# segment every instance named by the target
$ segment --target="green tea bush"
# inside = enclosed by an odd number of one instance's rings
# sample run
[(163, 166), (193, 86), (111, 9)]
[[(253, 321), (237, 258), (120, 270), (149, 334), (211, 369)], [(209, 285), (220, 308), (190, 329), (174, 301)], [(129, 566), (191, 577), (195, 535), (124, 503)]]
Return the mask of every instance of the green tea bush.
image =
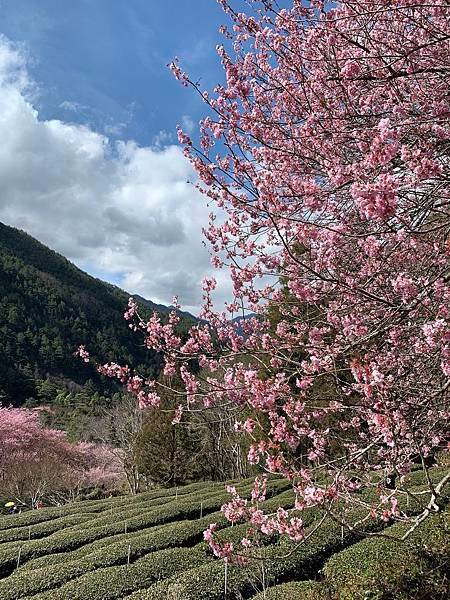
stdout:
[[(143, 528), (138, 526), (144, 515), (151, 512), (150, 510), (143, 512), (144, 508), (151, 508), (153, 505), (158, 507), (157, 511), (159, 517), (158, 521), (151, 521), (151, 524), (164, 522), (174, 520), (174, 518), (191, 518), (200, 516), (200, 512), (206, 514), (218, 508), (231, 497), (224, 490), (224, 484), (218, 489), (207, 488), (201, 491), (196, 491), (176, 500), (172, 498), (168, 499), (168, 503), (162, 504), (160, 500), (154, 501), (149, 505), (144, 503), (143, 508), (133, 508), (128, 511), (123, 511), (118, 515), (100, 515), (95, 522), (96, 527), (109, 527), (117, 524), (119, 516), (124, 528), (127, 523), (127, 530), (131, 531)], [(268, 498), (278, 494), (290, 486), (286, 481), (278, 480), (280, 481), (269, 482), (267, 493)], [(246, 483), (238, 486), (239, 492), (245, 496), (250, 494), (252, 486)]]
[[(114, 510), (117, 508), (126, 507), (133, 505), (138, 506), (142, 506), (150, 500), (154, 500), (177, 497), (181, 499), (185, 495), (204, 490), (211, 491), (215, 490), (219, 491), (224, 489), (224, 483), (198, 482), (175, 489), (176, 488), (159, 489), (146, 492), (133, 496), (124, 496), (99, 500), (87, 500), (69, 503), (60, 507), (49, 507), (38, 510), (31, 510), (18, 515), (0, 516), (0, 530), (32, 525), (48, 520), (82, 512), (90, 512), (99, 513)], [(246, 480), (242, 483), (248, 485), (250, 480)]]
[(132, 564), (100, 569), (69, 582), (60, 588), (41, 593), (31, 597), (34, 600), (107, 600), (120, 599), (132, 591), (185, 570), (201, 562), (212, 561), (212, 557), (206, 553), (206, 548), (204, 544), (191, 548), (174, 548), (152, 553), (138, 560)]
[[(221, 483), (217, 486), (204, 485), (177, 496), (148, 497), (119, 506), (116, 513), (103, 510), (88, 516), (78, 513), (45, 521), (34, 526), (43, 537), (29, 541), (14, 538), (29, 532), (27, 527), (2, 530), (0, 535), (9, 541), (0, 544), (0, 567), (8, 577), (0, 582), (0, 599), (17, 600), (31, 597), (35, 600), (105, 599), (124, 598), (147, 600), (172, 597), (178, 600), (222, 600), (224, 589), (224, 563), (214, 558), (202, 539), (204, 529), (212, 522), (217, 522), (219, 527), (218, 537), (223, 541), (229, 541), (239, 548), (242, 538), (246, 536), (247, 524), (229, 526), (219, 509), (222, 503), (230, 498)], [(229, 600), (254, 597), (265, 586), (269, 599), (282, 592), (288, 600), (299, 590), (310, 600), (312, 592), (325, 594), (327, 580), (319, 584), (313, 581), (291, 582), (299, 577), (313, 579), (331, 554), (358, 547), (361, 533), (344, 530), (338, 522), (327, 518), (316, 531), (315, 526), (324, 513), (317, 509), (308, 509), (300, 514), (312, 535), (305, 543), (298, 545), (274, 537), (261, 540), (263, 546), (253, 550), (259, 557), (251, 559), (245, 568), (228, 565), (227, 570), (227, 591)], [(262, 507), (268, 513), (280, 507), (292, 508), (294, 497), (287, 481), (275, 479), (268, 484), (268, 498)], [(409, 514), (417, 514), (428, 501), (427, 493), (413, 499), (402, 496), (399, 508)], [(378, 531), (387, 524), (375, 518), (363, 521), (365, 533)], [(352, 522), (367, 515), (367, 505), (346, 512), (346, 520)], [(247, 480), (237, 486), (242, 496), (248, 496), (253, 484)], [(424, 492), (427, 487), (422, 485), (411, 488), (412, 493)], [(22, 566), (16, 569), (19, 550)], [(56, 526), (65, 528), (51, 533)], [(390, 531), (400, 531), (396, 524)], [(204, 516), (200, 520), (200, 503)], [(368, 501), (360, 494), (360, 502)]]
[[(304, 576), (314, 575), (331, 553), (349, 542), (350, 534), (342, 540), (340, 526), (331, 520), (323, 523), (311, 536), (305, 544), (298, 545), (284, 541), (261, 550), (264, 560), (252, 560), (247, 567), (228, 565), (227, 570), (227, 599), (232, 600), (253, 596), (265, 585), (274, 585), (279, 582), (294, 578), (300, 573)], [(172, 577), (166, 580), (130, 596), (130, 600), (155, 600), (167, 597), (172, 588), (176, 586), (179, 600), (221, 600), (224, 596), (225, 567), (223, 560), (210, 563), (178, 574), (176, 578)]]
[(41, 522), (30, 526), (12, 528), (0, 531), (0, 545), (7, 542), (32, 539), (38, 539), (44, 537), (62, 529), (76, 525), (80, 526), (84, 523), (92, 525), (92, 520), (96, 517), (96, 513), (89, 513), (87, 512), (74, 514), (63, 517)]
[[(213, 519), (221, 528), (228, 524), (222, 513), (217, 512), (200, 519), (189, 521), (177, 522), (150, 529), (144, 534), (129, 536), (125, 535), (116, 537), (114, 542), (87, 554), (82, 555), (79, 550), (71, 553), (56, 555), (59, 564), (48, 563), (48, 557), (42, 557), (35, 560), (35, 569), (30, 576), (29, 569), (19, 569), (6, 579), (0, 582), (0, 599), (5, 600), (13, 600), (47, 589), (52, 589), (86, 573), (103, 567), (126, 563), (128, 557), (132, 562), (150, 552), (164, 548), (195, 544), (203, 539), (203, 532)], [(292, 505), (293, 497), (292, 492), (286, 492), (266, 501), (263, 506), (265, 510), (273, 510), (280, 506), (288, 507)], [(224, 540), (239, 543), (246, 533), (247, 524), (226, 528), (221, 535)], [(39, 563), (40, 569), (36, 569), (37, 560)]]
[[(62, 561), (58, 564), (49, 565), (33, 570), (32, 574), (28, 571), (18, 570), (6, 579), (0, 580), (0, 599), (5, 600), (15, 600), (31, 594), (61, 586), (71, 580), (93, 571), (94, 580), (97, 573), (96, 569), (112, 566), (126, 564), (128, 559), (133, 563), (143, 556), (161, 549), (195, 544), (202, 540), (204, 530), (210, 522), (207, 517), (199, 520), (179, 522), (173, 524), (155, 528), (149, 533), (131, 539), (124, 535), (114, 543), (77, 559)], [(217, 516), (222, 526), (226, 523), (225, 518), (219, 512)], [(206, 544), (203, 552), (206, 554)]]
[[(90, 553), (115, 543), (122, 541), (122, 536), (123, 531), (116, 535), (98, 539), (69, 552), (44, 555), (31, 560), (20, 567), (20, 571), (43, 568), (42, 567), (50, 568), (53, 565), (67, 562), (71, 560), (78, 560)], [(267, 500), (264, 506), (265, 510), (270, 511), (275, 510), (279, 506), (288, 507), (292, 506), (294, 497), (292, 490), (287, 490)], [(132, 533), (127, 526), (127, 539), (131, 542), (135, 538), (152, 533), (155, 527), (151, 525)], [(217, 514), (210, 514), (205, 520), (205, 529), (210, 522), (219, 520), (223, 517), (219, 511)], [(268, 495), (286, 487), (286, 482), (282, 485), (278, 482), (270, 488)], [(197, 498), (200, 513), (200, 496)], [(247, 487), (248, 492), (251, 487)], [(201, 498), (205, 498), (204, 493)], [(183, 523), (178, 526), (183, 527)]]
[[(89, 529), (68, 528), (57, 532), (48, 537), (41, 540), (34, 540), (23, 543), (19, 542), (3, 544), (0, 548), (0, 574), (8, 574), (16, 567), (19, 548), (21, 552), (21, 561), (25, 562), (36, 557), (57, 552), (67, 552), (98, 539), (124, 532), (125, 521), (118, 520), (117, 516), (108, 515), (108, 520), (99, 526), (97, 524)], [(183, 518), (187, 519), (199, 516), (199, 501), (173, 501), (126, 520), (127, 530), (131, 532), (148, 527)], [(203, 498), (203, 509), (206, 514), (220, 507), (224, 500), (224, 494)]]
[[(218, 509), (230, 496), (222, 490), (220, 491), (215, 491), (209, 494), (202, 493), (177, 500), (172, 500), (163, 505), (159, 504), (153, 509), (124, 520), (118, 520), (117, 515), (106, 515), (93, 523), (96, 526), (84, 529), (77, 527), (67, 528), (41, 540), (33, 540), (25, 543), (15, 542), (0, 546), (0, 573), (6, 576), (13, 571), (17, 564), (19, 549), (21, 562), (25, 562), (31, 559), (48, 554), (70, 551), (102, 538), (124, 532), (126, 523), (127, 531), (131, 532), (177, 520), (194, 518), (199, 516), (201, 509), (204, 515)], [(288, 487), (287, 483), (280, 480), (269, 483), (268, 490), (268, 495), (275, 494), (279, 491)], [(241, 486), (241, 493), (250, 492), (251, 486)]]
[(30, 560), (16, 569), (11, 577), (20, 573), (27, 577), (35, 577), (29, 572), (44, 568), (48, 570), (57, 565), (68, 563), (74, 561), (78, 561), (88, 555), (121, 542), (127, 538), (128, 543), (132, 543), (134, 539), (147, 535), (152, 534), (165, 526), (150, 526), (150, 527), (130, 533), (124, 534), (124, 532), (104, 538), (99, 539), (68, 552), (57, 553), (40, 556)]
[[(263, 563), (255, 561), (247, 568), (229, 567), (229, 577), (230, 597), (238, 598), (240, 594), (248, 595), (258, 590), (263, 579), (262, 564), (264, 568), (264, 579), (267, 584), (272, 585), (277, 582), (297, 577), (298, 572), (312, 577), (331, 553), (356, 540), (355, 535), (341, 528), (338, 524), (330, 520), (317, 529), (305, 545), (301, 545), (297, 548), (292, 544), (283, 543), (264, 549), (265, 559)], [(182, 586), (186, 598), (220, 598), (223, 591), (222, 586), (223, 564), (217, 560), (212, 562), (203, 554), (208, 565), (200, 565), (186, 573), (178, 574), (176, 580), (178, 587)], [(221, 536), (224, 540), (239, 543), (245, 534), (246, 524), (222, 530)], [(286, 492), (267, 501), (264, 508), (269, 511), (279, 506), (284, 498), (286, 506), (292, 505), (292, 492)], [(168, 590), (162, 589), (175, 583), (170, 576), (168, 581), (152, 587), (156, 596)], [(306, 524), (318, 516), (318, 510), (307, 510), (303, 515)], [(383, 526), (379, 521), (372, 520), (364, 527), (374, 530)], [(121, 558), (112, 553), (109, 558), (112, 562), (123, 560), (125, 547), (122, 543)], [(351, 520), (365, 515), (365, 509), (349, 514)], [(106, 556), (97, 556), (98, 564), (105, 565)], [(92, 577), (94, 582), (101, 569), (90, 574), (88, 578)], [(179, 528), (180, 524), (176, 523), (173, 527), (172, 536)], [(168, 533), (167, 526), (161, 528), (160, 534)], [(205, 525), (212, 520), (210, 515), (204, 521)], [(148, 541), (144, 542), (144, 549), (149, 550)], [(74, 585), (83, 578), (78, 577), (73, 583)], [(72, 574), (77, 577), (79, 572), (75, 570)], [(91, 554), (87, 559), (96, 560)], [(191, 596), (195, 588), (197, 596)], [(193, 576), (192, 582), (189, 573)], [(142, 588), (142, 582), (138, 585)], [(183, 542), (179, 539), (178, 544)]]
[(37, 510), (32, 510), (16, 515), (10, 515), (6, 517), (0, 517), (0, 531), (5, 531), (17, 528), (28, 526), (68, 516), (86, 512), (95, 513), (100, 513), (103, 508), (96, 503), (91, 504), (87, 501), (85, 502), (73, 503), (60, 507), (50, 507)]
[[(405, 476), (404, 480), (401, 485), (403, 487), (410, 488), (408, 487), (425, 485), (427, 481), (426, 473), (421, 469), (412, 472)], [(448, 471), (448, 467), (436, 467), (428, 470), (428, 474), (433, 484), (437, 483), (445, 476)]]
[[(332, 556), (327, 562), (324, 568), (326, 582), (333, 600), (383, 600), (387, 599), (406, 600), (424, 598), (436, 600), (448, 598), (447, 593), (449, 588), (448, 555), (450, 548), (449, 524), (443, 515), (437, 514), (427, 519), (403, 542), (398, 539), (390, 539), (382, 537), (373, 537), (367, 538)], [(408, 525), (395, 524), (384, 531), (384, 535), (399, 538), (407, 531)]]
[[(315, 508), (316, 523), (310, 527), (310, 536), (303, 544), (296, 544), (284, 540), (278, 544), (269, 546), (263, 551), (264, 560), (250, 562), (249, 566), (244, 568), (230, 565), (227, 571), (227, 591), (229, 600), (237, 600), (243, 597), (252, 597), (263, 585), (271, 586), (298, 578), (300, 575), (306, 579), (315, 577), (327, 558), (360, 539), (359, 534), (342, 527), (338, 522), (328, 518), (318, 527), (318, 512)], [(210, 564), (191, 569), (167, 580), (131, 595), (129, 600), (155, 600), (166, 597), (174, 585), (178, 593), (177, 600), (222, 600), (224, 592), (224, 561), (215, 561)], [(372, 519), (364, 523), (366, 533), (380, 531), (385, 525), (382, 520)], [(368, 514), (365, 508), (348, 510), (347, 516), (348, 522), (354, 522)], [(408, 508), (405, 502), (405, 509), (417, 512), (417, 506)], [(305, 517), (310, 512), (306, 510)]]
[(252, 600), (327, 600), (326, 590), (320, 582), (312, 581), (296, 581), (274, 586), (266, 590), (265, 593), (262, 592), (253, 597)]
[[(421, 512), (428, 503), (430, 499), (429, 489), (428, 485), (420, 484), (421, 485), (405, 486), (409, 493), (399, 493), (397, 497), (399, 504), (399, 509), (410, 515)], [(365, 490), (354, 499), (369, 504), (376, 505), (379, 503), (381, 495), (386, 495), (386, 490), (377, 488), (373, 488)], [(446, 504), (447, 499), (450, 495), (450, 484), (448, 484), (442, 489), (438, 502)], [(417, 480), (423, 481), (422, 476)], [(414, 482), (418, 479), (415, 478), (411, 480)], [(436, 479), (439, 481), (440, 477)]]

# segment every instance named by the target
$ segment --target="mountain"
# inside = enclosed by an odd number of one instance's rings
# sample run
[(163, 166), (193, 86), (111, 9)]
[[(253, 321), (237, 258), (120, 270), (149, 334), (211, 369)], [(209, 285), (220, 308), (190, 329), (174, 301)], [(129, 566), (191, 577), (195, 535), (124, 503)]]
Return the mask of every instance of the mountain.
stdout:
[[(94, 369), (72, 355), (79, 345), (84, 344), (96, 360), (102, 363), (112, 361), (131, 366), (146, 376), (157, 376), (161, 366), (161, 360), (157, 354), (144, 348), (138, 335), (132, 333), (123, 317), (129, 295), (119, 288), (88, 275), (63, 257), (24, 232), (0, 223), (0, 401), (3, 405), (42, 404), (90, 404), (103, 401), (108, 396), (118, 391), (112, 382), (99, 376)], [(144, 314), (156, 310), (165, 318), (170, 309), (136, 296)], [(196, 319), (191, 315), (183, 315), (181, 330), (185, 329)]]
[[(162, 314), (167, 314), (174, 310), (172, 306), (166, 306), (161, 304), (157, 304), (150, 301), (137, 294), (132, 295), (136, 302), (142, 306), (154, 311), (158, 312)], [(206, 322), (199, 319), (187, 311), (177, 310), (177, 312), (181, 317), (185, 317), (188, 322)]]

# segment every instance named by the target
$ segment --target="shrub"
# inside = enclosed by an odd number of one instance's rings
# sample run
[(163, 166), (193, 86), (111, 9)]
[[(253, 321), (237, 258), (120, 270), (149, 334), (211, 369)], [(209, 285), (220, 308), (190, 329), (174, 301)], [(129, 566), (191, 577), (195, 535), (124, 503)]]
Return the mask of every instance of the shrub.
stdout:
[[(343, 544), (349, 543), (351, 536), (344, 533), (344, 541), (341, 537), (341, 527), (330, 519), (314, 532), (305, 544), (298, 545), (285, 541), (268, 547), (263, 551), (264, 561), (252, 560), (247, 567), (228, 565), (227, 570), (227, 591), (229, 600), (252, 596), (261, 589), (263, 579), (268, 586), (296, 577), (300, 573), (305, 576), (314, 575), (323, 563), (324, 559)], [(225, 567), (223, 561), (215, 561), (212, 563), (191, 569), (167, 580), (130, 596), (130, 600), (154, 600), (166, 597), (172, 586), (176, 585), (179, 600), (221, 600), (224, 596), (224, 587)]]
[[(23, 543), (17, 542), (3, 545), (0, 549), (0, 573), (9, 574), (15, 567), (17, 563), (17, 556), (20, 548), (22, 561), (52, 553), (70, 551), (95, 540), (123, 532), (125, 527), (125, 521), (118, 520), (116, 516), (112, 515), (99, 526), (97, 524), (89, 529), (68, 528), (57, 532), (47, 538)], [(145, 512), (126, 520), (127, 530), (131, 532), (147, 527), (160, 524), (182, 518), (197, 517), (199, 513), (199, 505), (198, 501), (192, 502), (174, 501)], [(224, 499), (223, 495), (204, 499), (204, 512), (207, 513), (214, 509), (219, 508)]]
[[(18, 552), (21, 547), (21, 560), (29, 561), (0, 583), (0, 599), (5, 600), (18, 600), (36, 593), (34, 600), (121, 598), (130, 593), (134, 600), (164, 598), (176, 592), (178, 600), (215, 600), (223, 597), (224, 563), (214, 559), (201, 540), (203, 531), (212, 520), (219, 524), (218, 537), (238, 547), (247, 530), (247, 523), (228, 527), (222, 512), (214, 512), (228, 496), (220, 485), (220, 490), (210, 485), (183, 495), (176, 500), (170, 495), (166, 503), (156, 498), (140, 502), (142, 510), (126, 506), (117, 521), (117, 514), (96, 513), (93, 520), (70, 525), (70, 519), (82, 518), (82, 514), (59, 518), (59, 524), (67, 528), (42, 539), (4, 543), (0, 548), (0, 563), (7, 573), (15, 568)], [(296, 545), (287, 541), (280, 542), (275, 536), (264, 540), (266, 547), (256, 551), (264, 556), (264, 561), (252, 560), (245, 568), (233, 566), (227, 568), (229, 599), (252, 596), (265, 586), (273, 586), (269, 600), (278, 592), (294, 594), (296, 589), (305, 594), (319, 589), (315, 582), (297, 582), (275, 588), (278, 584), (303, 577), (313, 579), (331, 554), (359, 540), (356, 534), (342, 529), (338, 523), (328, 518), (304, 544)], [(281, 506), (292, 507), (293, 493), (286, 482), (275, 480), (269, 483), (269, 497), (262, 507), (268, 513)], [(422, 504), (429, 501), (424, 494), (419, 501), (402, 498), (400, 508), (410, 514), (419, 512)], [(323, 513), (315, 508), (306, 510), (301, 515), (307, 527), (319, 520)], [(372, 519), (363, 523), (367, 531), (376, 531), (387, 525), (383, 522)], [(367, 515), (367, 507), (351, 510), (348, 516), (350, 521)], [(55, 527), (58, 518), (35, 526), (44, 528)], [(245, 481), (238, 486), (244, 496), (252, 487)], [(204, 517), (199, 519), (200, 502), (203, 502)], [(4, 530), (0, 535), (14, 535), (14, 530)], [(410, 490), (416, 492), (425, 490), (423, 485)], [(399, 533), (400, 524), (388, 530)], [(325, 594), (325, 582), (320, 585), (320, 592)], [(124, 534), (125, 520), (128, 533)], [(131, 563), (127, 567), (128, 554)]]
[[(16, 527), (33, 525), (44, 521), (82, 512), (89, 512), (100, 513), (132, 505), (143, 506), (150, 500), (158, 500), (166, 498), (170, 498), (175, 499), (176, 494), (180, 500), (189, 494), (200, 492), (206, 488), (209, 492), (214, 490), (219, 491), (223, 491), (224, 487), (224, 483), (197, 482), (176, 489), (172, 488), (154, 490), (142, 493), (135, 496), (124, 496), (99, 500), (87, 500), (70, 503), (60, 507), (48, 507), (37, 511), (31, 510), (18, 515), (0, 516), (0, 530), (10, 529)], [(250, 480), (245, 480), (242, 484), (249, 485)]]
[[(436, 600), (447, 598), (446, 593), (449, 580), (445, 572), (446, 564), (448, 570), (449, 531), (445, 529), (445, 523), (442, 515), (435, 515), (427, 520), (403, 543), (397, 539), (379, 538), (367, 538), (335, 555), (328, 560), (324, 569), (327, 584), (331, 592), (332, 598), (338, 600), (379, 600), (391, 598), (398, 600), (429, 598)], [(384, 533), (398, 538), (407, 530), (407, 526), (396, 524), (386, 529)]]
[[(339, 523), (328, 518), (317, 529), (313, 526), (309, 529), (311, 535), (304, 544), (297, 544), (284, 540), (278, 544), (269, 546), (264, 551), (264, 561), (253, 561), (245, 568), (234, 566), (228, 566), (228, 600), (236, 600), (242, 597), (250, 597), (262, 587), (263, 575), (261, 569), (263, 564), (265, 585), (272, 586), (278, 583), (295, 579), (300, 575), (306, 578), (313, 578), (322, 567), (326, 559), (336, 552), (360, 539), (357, 533), (342, 528)], [(191, 569), (167, 580), (131, 595), (129, 600), (155, 600), (166, 597), (172, 586), (176, 585), (178, 600), (222, 600), (224, 592), (224, 565), (222, 561), (216, 561), (212, 563)], [(374, 532), (383, 528), (385, 524), (380, 520), (372, 519), (364, 524), (366, 532)], [(368, 514), (365, 508), (351, 510), (348, 514), (349, 521), (356, 521)], [(319, 511), (315, 509), (310, 513), (306, 510), (305, 517), (308, 513), (315, 516), (317, 522)], [(405, 509), (413, 511), (413, 508), (407, 509), (405, 500)]]
[(54, 533), (59, 530), (76, 525), (80, 526), (85, 522), (92, 525), (92, 520), (96, 517), (95, 513), (78, 513), (59, 518), (56, 518), (49, 521), (45, 521), (32, 525), (21, 527), (16, 527), (0, 531), (0, 544), (15, 541), (33, 539), (38, 539)]
[[(99, 549), (122, 540), (122, 536), (125, 528), (125, 521), (123, 521), (123, 528), (118, 534), (109, 536), (105, 538), (100, 538), (85, 544), (75, 550), (70, 551), (70, 552), (40, 556), (31, 560), (20, 568), (21, 571), (26, 570), (47, 567), (51, 564), (59, 564), (82, 557)], [(155, 527), (152, 524), (148, 527), (131, 532), (127, 521), (127, 539), (131, 540), (148, 532)], [(289, 498), (292, 505), (293, 497), (292, 491), (288, 490), (278, 497), (284, 506), (289, 506)], [(269, 495), (276, 492), (280, 489), (288, 487), (286, 482), (282, 483), (278, 480), (269, 490)], [(200, 512), (200, 502), (205, 499), (205, 494), (190, 493), (189, 498), (196, 498), (198, 509)], [(107, 519), (107, 524), (111, 522), (117, 523), (117, 515)], [(241, 483), (240, 488), (244, 490), (243, 483), (247, 486), (249, 492), (248, 479)], [(160, 500), (149, 501), (157, 505), (161, 504)], [(274, 510), (276, 507), (276, 502), (271, 505), (270, 510)], [(210, 515), (208, 519), (216, 520), (216, 515)], [(223, 492), (223, 484), (220, 484), (222, 494)], [(184, 495), (180, 501), (189, 497)], [(205, 489), (209, 490), (212, 488), (208, 487)], [(217, 518), (221, 517), (219, 512)], [(141, 509), (139, 514), (143, 514)], [(124, 513), (120, 513), (122, 518)], [(146, 503), (143, 507), (147, 507)]]
[[(203, 536), (203, 531), (209, 523), (208, 518), (193, 521), (179, 522), (169, 525), (153, 528), (149, 533), (130, 539), (126, 536), (121, 536), (116, 542), (89, 554), (83, 557), (63, 560), (58, 564), (44, 566), (31, 572), (19, 570), (6, 579), (0, 581), (0, 599), (5, 600), (18, 600), (25, 595), (55, 588), (64, 584), (71, 580), (89, 573), (94, 582), (100, 572), (101, 578), (105, 567), (126, 564), (128, 556), (133, 565), (138, 565), (140, 557), (162, 549), (182, 546), (200, 542)], [(222, 520), (221, 524), (225, 525), (225, 518), (219, 514)], [(206, 556), (206, 544), (202, 551)], [(110, 575), (114, 577), (115, 571), (110, 571)], [(139, 571), (137, 567), (133, 566), (134, 571)], [(67, 555), (61, 554), (62, 560)]]
[(148, 555), (129, 565), (106, 568), (85, 575), (67, 583), (57, 590), (52, 590), (33, 596), (33, 600), (99, 600), (97, 599), (108, 600), (123, 598), (126, 594), (143, 586), (147, 586), (160, 579), (168, 577), (178, 572), (188, 569), (199, 562), (212, 561), (212, 557), (207, 555), (205, 544), (191, 548), (177, 548), (162, 550)]
[[(118, 520), (116, 515), (106, 515), (95, 521), (95, 526), (88, 529), (83, 529), (72, 527), (57, 532), (42, 540), (33, 540), (29, 542), (15, 542), (3, 545), (0, 549), (0, 573), (7, 576), (16, 568), (18, 554), (20, 549), (22, 562), (48, 554), (73, 550), (99, 539), (124, 532), (126, 522), (127, 531), (131, 532), (177, 520), (195, 518), (199, 516), (201, 502), (204, 515), (220, 508), (221, 504), (230, 497), (223, 489), (220, 491), (215, 491), (208, 494), (189, 495), (186, 499), (172, 500), (162, 506), (159, 502), (158, 507), (143, 513), (139, 511), (137, 515), (127, 519)], [(269, 483), (268, 494), (275, 494), (281, 489), (286, 489), (289, 484), (285, 481), (277, 480)], [(245, 485), (241, 487), (241, 493), (250, 492), (251, 486)]]
[[(427, 482), (426, 474), (421, 468), (408, 474), (404, 479), (402, 486), (407, 488), (414, 486), (425, 485)], [(433, 483), (437, 483), (445, 476), (449, 469), (445, 467), (436, 467), (428, 470), (428, 474), (430, 479)]]
[(33, 510), (27, 511), (18, 515), (10, 515), (7, 517), (0, 517), (0, 531), (4, 531), (27, 526), (32, 526), (43, 522), (65, 517), (65, 516), (88, 512), (96, 513), (100, 512), (101, 508), (98, 503), (92, 504), (88, 502), (84, 503), (74, 503), (60, 507), (50, 507), (37, 510)]
[(296, 581), (274, 586), (268, 589), (265, 594), (261, 592), (254, 597), (253, 600), (326, 600), (327, 596), (323, 586), (320, 582), (312, 581)]

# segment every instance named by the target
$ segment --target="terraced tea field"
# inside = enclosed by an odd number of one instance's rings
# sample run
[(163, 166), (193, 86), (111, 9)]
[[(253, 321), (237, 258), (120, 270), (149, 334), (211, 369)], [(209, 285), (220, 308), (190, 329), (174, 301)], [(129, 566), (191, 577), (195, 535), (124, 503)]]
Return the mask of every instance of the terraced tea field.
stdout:
[[(408, 594), (427, 581), (427, 589), (434, 585), (434, 594), (426, 598), (444, 598), (446, 580), (444, 515), (435, 515), (416, 530), (407, 544), (373, 536), (362, 539), (343, 529), (340, 524), (328, 518), (316, 529), (323, 516), (317, 508), (304, 511), (302, 517), (312, 535), (305, 544), (299, 546), (272, 538), (258, 552), (259, 556), (245, 567), (232, 566), (214, 558), (203, 541), (203, 530), (213, 521), (219, 525), (221, 538), (239, 544), (245, 532), (245, 525), (228, 526), (219, 508), (229, 497), (222, 484), (198, 483), (177, 489), (152, 491), (130, 498), (124, 497), (98, 501), (87, 501), (0, 518), (0, 600), (109, 600), (126, 598), (130, 600), (212, 600), (252, 598), (256, 600), (338, 598), (343, 600), (371, 598), (422, 598), (398, 594), (403, 588)], [(264, 508), (271, 510), (281, 506), (292, 507), (293, 496), (285, 481), (271, 480)], [(402, 510), (413, 514), (421, 509), (418, 503), (406, 498)], [(378, 533), (387, 524), (374, 520), (365, 528), (372, 533)], [(250, 495), (251, 479), (236, 485), (241, 494)], [(415, 473), (410, 482), (412, 492), (420, 489), (421, 474)], [(384, 532), (397, 535), (406, 527), (398, 524), (387, 527)], [(379, 589), (388, 594), (394, 590), (397, 595), (372, 595)], [(443, 471), (437, 468), (434, 475), (437, 480)], [(423, 575), (433, 572), (432, 582)], [(355, 516), (364, 509), (354, 508)]]

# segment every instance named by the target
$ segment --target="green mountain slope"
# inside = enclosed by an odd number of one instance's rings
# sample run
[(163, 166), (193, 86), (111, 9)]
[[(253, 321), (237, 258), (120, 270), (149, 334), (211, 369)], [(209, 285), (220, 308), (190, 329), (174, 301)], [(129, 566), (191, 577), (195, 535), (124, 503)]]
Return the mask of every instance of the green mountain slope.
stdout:
[[(82, 395), (81, 403), (99, 402), (99, 396), (117, 391), (111, 383), (99, 377), (93, 368), (72, 355), (80, 344), (85, 344), (98, 362), (113, 361), (131, 366), (148, 376), (158, 374), (161, 362), (158, 356), (142, 347), (140, 338), (131, 333), (123, 316), (129, 295), (116, 287), (87, 275), (62, 256), (51, 250), (24, 232), (0, 223), (0, 402), (5, 405), (11, 404), (20, 405), (27, 401), (33, 404), (62, 402), (69, 405), (77, 395)], [(145, 301), (145, 311), (168, 312), (168, 308)]]

